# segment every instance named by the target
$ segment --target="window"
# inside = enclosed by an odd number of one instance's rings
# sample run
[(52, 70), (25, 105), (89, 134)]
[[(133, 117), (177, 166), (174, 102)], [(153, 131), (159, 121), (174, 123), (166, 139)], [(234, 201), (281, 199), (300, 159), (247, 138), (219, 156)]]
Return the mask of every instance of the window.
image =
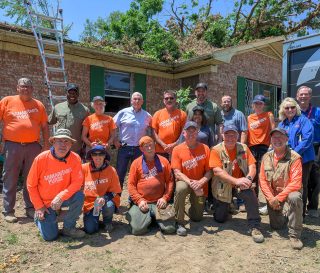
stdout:
[(107, 112), (117, 112), (122, 109), (130, 106), (131, 88), (131, 74), (129, 73), (120, 72), (116, 71), (106, 70), (105, 73), (105, 97), (107, 102), (106, 109)]

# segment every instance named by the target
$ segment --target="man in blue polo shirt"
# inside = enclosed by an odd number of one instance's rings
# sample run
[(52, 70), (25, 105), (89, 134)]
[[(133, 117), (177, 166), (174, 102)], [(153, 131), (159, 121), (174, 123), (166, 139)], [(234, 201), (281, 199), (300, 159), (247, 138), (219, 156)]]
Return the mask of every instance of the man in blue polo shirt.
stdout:
[(149, 113), (142, 109), (143, 102), (143, 98), (142, 94), (138, 92), (134, 92), (131, 97), (131, 107), (125, 108), (118, 112), (114, 117), (114, 121), (117, 126), (117, 137), (115, 138), (114, 145), (119, 149), (118, 152), (116, 168), (119, 178), (122, 189), (123, 187), (124, 181), (128, 166), (130, 161), (132, 161), (142, 155), (141, 151), (139, 148), (139, 140), (144, 136), (150, 133), (151, 120), (151, 116)]
[(318, 205), (319, 201), (320, 182), (319, 161), (320, 134), (320, 108), (316, 107), (311, 104), (312, 92), (312, 88), (305, 86), (301, 86), (297, 91), (296, 98), (300, 106), (302, 114), (306, 116), (312, 123), (314, 128), (314, 135), (313, 144), (316, 156), (314, 163), (311, 170), (310, 175), (308, 186), (308, 203), (307, 207), (308, 211), (308, 215), (315, 218), (319, 217)]

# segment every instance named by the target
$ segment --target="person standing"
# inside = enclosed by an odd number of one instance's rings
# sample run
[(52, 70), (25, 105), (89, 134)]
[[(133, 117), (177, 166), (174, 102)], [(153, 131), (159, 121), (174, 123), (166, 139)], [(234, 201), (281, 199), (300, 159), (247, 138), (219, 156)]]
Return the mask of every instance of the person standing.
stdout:
[(283, 100), (279, 108), (279, 120), (281, 121), (278, 126), (278, 127), (287, 131), (288, 137), (288, 141), (289, 147), (299, 154), (302, 158), (302, 174), (303, 196), (303, 218), (306, 214), (306, 210), (308, 191), (308, 185), (310, 172), (315, 158), (315, 154), (313, 146), (314, 129), (312, 124), (310, 120), (305, 116), (301, 114), (301, 110), (299, 104), (292, 98), (287, 97)]
[(186, 121), (187, 117), (185, 112), (177, 108), (176, 95), (174, 91), (168, 90), (164, 92), (164, 97), (163, 101), (165, 108), (157, 111), (153, 116), (152, 121), (152, 125), (154, 137), (156, 141), (156, 153), (161, 155), (165, 157), (169, 160), (172, 150), (178, 143), (179, 137)]
[(57, 129), (67, 129), (71, 131), (73, 138), (77, 140), (70, 149), (80, 155), (82, 147), (82, 141), (81, 137), (82, 131), (82, 124), (84, 120), (90, 113), (89, 109), (81, 103), (79, 101), (79, 88), (76, 84), (70, 83), (67, 87), (67, 101), (60, 103), (56, 104), (50, 115), (48, 123), (51, 125), (56, 125)]
[(311, 169), (308, 185), (308, 207), (307, 205), (308, 212), (308, 216), (316, 218), (320, 216), (318, 209), (319, 202), (320, 182), (320, 170), (319, 172), (320, 164), (319, 152), (320, 146), (320, 107), (313, 106), (311, 103), (312, 93), (312, 89), (306, 86), (301, 86), (297, 91), (296, 98), (298, 102), (301, 109), (301, 113), (305, 116), (311, 121), (313, 125), (314, 131), (313, 145), (316, 157)]
[(131, 107), (125, 108), (121, 110), (115, 115), (113, 119), (117, 127), (118, 135), (115, 137), (114, 144), (118, 149), (118, 153), (116, 167), (120, 182), (122, 188), (129, 163), (141, 156), (141, 152), (139, 146), (139, 141), (141, 137), (150, 134), (151, 122), (151, 115), (146, 111), (142, 109), (143, 102), (143, 98), (142, 94), (138, 92), (134, 92), (131, 97)]
[[(273, 150), (269, 151), (263, 156), (260, 173), (260, 183), (261, 189), (268, 203), (268, 211), (270, 222), (270, 226), (274, 229), (281, 229), (288, 225), (289, 229), (289, 235), (291, 243), (293, 249), (302, 249), (303, 245), (300, 238), (303, 226), (303, 221), (302, 212), (303, 206), (301, 190), (302, 190), (302, 168), (300, 155), (287, 146), (288, 136), (285, 130), (277, 128), (270, 132)], [(287, 209), (283, 209), (287, 202)]]
[(217, 135), (215, 139), (218, 143), (222, 141), (222, 137), (223, 119), (221, 115), (221, 111), (216, 103), (215, 103), (207, 98), (207, 88), (208, 90), (207, 84), (203, 83), (198, 83), (196, 86), (195, 90), (195, 94), (196, 98), (192, 102), (187, 105), (186, 110), (188, 116), (188, 120), (191, 120), (191, 118), (193, 114), (193, 108), (198, 105), (199, 106), (203, 107), (207, 120), (208, 124), (207, 124), (210, 128), (212, 132), (217, 132)]
[[(16, 200), (16, 193), (19, 174), (21, 170), (24, 180), (23, 196), (25, 204), (26, 214), (28, 217), (33, 218), (34, 212), (33, 206), (30, 200), (26, 185), (26, 180), (32, 163), (35, 157), (43, 150), (47, 150), (49, 147), (48, 138), (49, 140), (49, 133), (47, 121), (48, 118), (43, 104), (32, 97), (33, 93), (33, 88), (32, 81), (28, 78), (21, 78), (18, 80), (17, 91), (18, 95), (4, 97), (0, 102), (0, 120), (3, 124), (2, 135), (4, 160), (3, 171), (3, 212), (5, 221), (12, 223), (17, 221), (14, 208)], [(44, 147), (39, 144), (40, 138), (40, 130), (42, 133)]]

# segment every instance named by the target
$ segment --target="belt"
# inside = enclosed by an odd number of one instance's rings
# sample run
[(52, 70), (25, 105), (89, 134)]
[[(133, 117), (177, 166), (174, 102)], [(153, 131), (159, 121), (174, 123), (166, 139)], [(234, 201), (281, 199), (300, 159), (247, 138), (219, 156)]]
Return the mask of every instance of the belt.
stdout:
[(9, 142), (19, 144), (23, 146), (25, 146), (30, 144), (39, 143), (37, 141), (31, 142), (18, 142), (7, 140), (5, 141)]

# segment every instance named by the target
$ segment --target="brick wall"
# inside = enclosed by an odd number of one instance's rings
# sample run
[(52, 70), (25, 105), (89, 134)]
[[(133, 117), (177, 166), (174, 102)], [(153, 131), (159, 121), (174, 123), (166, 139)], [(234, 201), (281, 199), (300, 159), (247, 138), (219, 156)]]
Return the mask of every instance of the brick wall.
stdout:
[(237, 106), (237, 76), (239, 76), (258, 81), (281, 86), (282, 62), (253, 52), (252, 52), (234, 56), (231, 60), (231, 63), (218, 65), (218, 69), (217, 73), (208, 73), (200, 74), (200, 81), (206, 82), (208, 84), (209, 96), (212, 100), (220, 104), (222, 95), (226, 94), (231, 95), (233, 100), (233, 104)]

